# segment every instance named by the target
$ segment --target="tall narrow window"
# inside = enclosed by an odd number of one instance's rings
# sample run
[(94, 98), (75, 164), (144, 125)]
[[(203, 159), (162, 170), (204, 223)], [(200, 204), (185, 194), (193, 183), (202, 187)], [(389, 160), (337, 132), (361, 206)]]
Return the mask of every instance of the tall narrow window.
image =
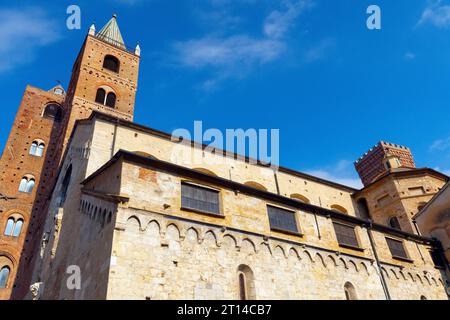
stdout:
[(103, 105), (105, 103), (106, 91), (104, 89), (100, 88), (99, 88), (96, 95), (95, 102)]
[(1, 268), (0, 273), (0, 289), (2, 289), (6, 288), (8, 284), (8, 280), (10, 272), (10, 268), (6, 266), (5, 266)]
[(239, 297), (240, 300), (255, 300), (256, 298), (255, 281), (253, 272), (249, 266), (245, 265), (240, 265), (238, 268), (238, 275), (237, 282)]
[(23, 220), (21, 219), (20, 219), (15, 223), (14, 230), (12, 236), (15, 237), (19, 237), (22, 229), (23, 224)]
[(40, 143), (37, 148), (37, 150), (36, 154), (38, 157), (42, 157), (43, 156), (44, 148), (45, 150), (45, 145), (42, 143)]
[(299, 232), (295, 215), (295, 212), (271, 206), (267, 206), (270, 226), (271, 229), (275, 231), (282, 231), (286, 232), (299, 233)]
[(344, 286), (345, 295), (347, 300), (358, 300), (356, 293), (356, 291), (352, 283), (348, 282), (346, 282)]
[(29, 154), (32, 155), (36, 155), (38, 146), (38, 143), (37, 142), (33, 142), (30, 148), (30, 150)]
[(114, 108), (116, 103), (116, 96), (113, 92), (109, 92), (107, 95), (107, 96), (106, 100), (105, 105), (109, 107)]
[(245, 276), (243, 273), (239, 273), (239, 286), (240, 300), (248, 300), (247, 298), (247, 294), (246, 281)]
[(23, 179), (22, 177), (19, 187), (19, 192), (26, 192), (27, 184), (28, 184), (28, 180), (25, 176)]
[(14, 217), (13, 219), (12, 217), (8, 219), (7, 222), (4, 232), (4, 235), (7, 236), (11, 236), (11, 235), (13, 231), (15, 222)]
[(201, 212), (216, 214), (220, 214), (219, 199), (219, 191), (213, 190), (190, 184), (182, 183), (181, 187), (182, 199), (182, 207), (186, 209), (190, 209), (197, 210)]
[(31, 193), (35, 185), (35, 180), (33, 179), (32, 179), (28, 180), (28, 181), (25, 191), (27, 193)]
[(115, 57), (110, 55), (106, 55), (104, 60), (103, 67), (104, 68), (117, 73), (119, 72), (120, 63), (118, 59)]
[(59, 204), (59, 207), (62, 207), (64, 205), (67, 195), (68, 188), (70, 183), (72, 171), (72, 165), (70, 165), (66, 172), (66, 173), (62, 182), (61, 189)]

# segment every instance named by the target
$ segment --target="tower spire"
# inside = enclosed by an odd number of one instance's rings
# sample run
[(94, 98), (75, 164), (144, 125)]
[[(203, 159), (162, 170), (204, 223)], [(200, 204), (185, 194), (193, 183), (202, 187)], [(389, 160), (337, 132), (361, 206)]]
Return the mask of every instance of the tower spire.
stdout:
[(96, 37), (101, 39), (106, 42), (107, 42), (124, 49), (125, 48), (125, 44), (119, 28), (117, 22), (117, 15), (113, 14), (112, 18), (109, 21), (97, 34)]

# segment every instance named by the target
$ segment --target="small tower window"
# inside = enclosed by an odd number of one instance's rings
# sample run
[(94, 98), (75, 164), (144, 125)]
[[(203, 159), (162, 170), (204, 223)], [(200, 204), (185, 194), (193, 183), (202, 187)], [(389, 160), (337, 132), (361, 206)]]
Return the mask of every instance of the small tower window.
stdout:
[(39, 157), (42, 157), (44, 152), (45, 146), (45, 144), (44, 143), (37, 140), (36, 140), (32, 142), (29, 153), (31, 155)]
[(35, 180), (33, 177), (29, 176), (24, 176), (21, 180), (19, 187), (19, 192), (30, 193), (31, 193), (33, 189), (35, 184)]
[(115, 108), (116, 100), (117, 99), (116, 95), (110, 87), (104, 86), (103, 88), (99, 88), (97, 91), (95, 102), (109, 107), (111, 108)]
[(119, 71), (120, 64), (119, 60), (115, 57), (110, 55), (106, 55), (104, 60), (103, 67), (104, 68), (111, 71), (118, 73)]
[(13, 217), (9, 217), (11, 218), (8, 218), (6, 226), (4, 231), (4, 235), (6, 236), (15, 237), (19, 237), (23, 226), (24, 221), (20, 218), (16, 219)]
[(54, 119), (53, 120), (58, 122), (61, 120), (62, 116), (62, 111), (60, 106), (56, 104), (53, 103), (46, 106), (43, 115), (43, 117), (50, 119)]
[(0, 273), (0, 289), (3, 289), (7, 287), (9, 275), (10, 273), (10, 268), (7, 266), (5, 266), (1, 268)]
[(97, 91), (95, 102), (97, 103), (104, 104), (106, 95), (106, 91), (104, 89), (100, 88)]
[(109, 107), (114, 108), (115, 106), (116, 100), (116, 96), (113, 92), (109, 92), (107, 96), (105, 105)]

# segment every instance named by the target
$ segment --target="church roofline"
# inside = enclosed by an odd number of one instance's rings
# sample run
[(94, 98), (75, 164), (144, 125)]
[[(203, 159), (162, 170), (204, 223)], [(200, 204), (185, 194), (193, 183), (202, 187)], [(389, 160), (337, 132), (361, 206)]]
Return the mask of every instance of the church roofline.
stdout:
[[(93, 111), (91, 115), (88, 119), (77, 120), (74, 127), (73, 133), (77, 124), (92, 120), (96, 118), (116, 124), (142, 131), (168, 140), (172, 140), (172, 135), (162, 131), (121, 119), (115, 117), (98, 111)], [(298, 171), (285, 167), (279, 166), (277, 171), (284, 173), (289, 174), (311, 181), (333, 187), (347, 192), (354, 193), (358, 191), (357, 189), (334, 182), (320, 178)], [(216, 150), (225, 156), (246, 162), (252, 162), (262, 167), (270, 168), (270, 166), (266, 165), (255, 159), (232, 152), (227, 151), (217, 148)], [(186, 142), (190, 142), (193, 147), (205, 149), (208, 145), (185, 139)]]
[(347, 222), (409, 240), (432, 245), (436, 242), (433, 239), (417, 235), (372, 222), (372, 221), (359, 218), (310, 204), (300, 202), (297, 200), (266, 191), (255, 188), (236, 182), (219, 177), (210, 175), (185, 167), (168, 162), (143, 156), (132, 152), (126, 151), (121, 149), (107, 162), (101, 167), (85, 179), (81, 184), (85, 185), (107, 170), (111, 166), (121, 160), (131, 163), (161, 170), (188, 178), (192, 178), (207, 183), (233, 190), (237, 190), (242, 193), (278, 203), (314, 214), (328, 217)]

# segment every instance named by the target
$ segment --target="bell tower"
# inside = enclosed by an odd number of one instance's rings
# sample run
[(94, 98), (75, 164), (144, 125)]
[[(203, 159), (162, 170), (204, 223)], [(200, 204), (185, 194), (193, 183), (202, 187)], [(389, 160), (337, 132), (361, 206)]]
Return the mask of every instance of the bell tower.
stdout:
[(140, 48), (138, 44), (134, 50), (129, 50), (126, 46), (117, 23), (117, 16), (113, 15), (111, 19), (100, 31), (96, 32), (95, 25), (92, 25), (73, 67), (72, 74), (68, 89), (66, 101), (66, 107), (69, 112), (69, 116), (67, 120), (67, 126), (65, 144), (71, 133), (76, 120), (89, 117), (93, 110), (109, 114), (121, 119), (133, 121), (135, 98), (137, 87), (140, 58)]

